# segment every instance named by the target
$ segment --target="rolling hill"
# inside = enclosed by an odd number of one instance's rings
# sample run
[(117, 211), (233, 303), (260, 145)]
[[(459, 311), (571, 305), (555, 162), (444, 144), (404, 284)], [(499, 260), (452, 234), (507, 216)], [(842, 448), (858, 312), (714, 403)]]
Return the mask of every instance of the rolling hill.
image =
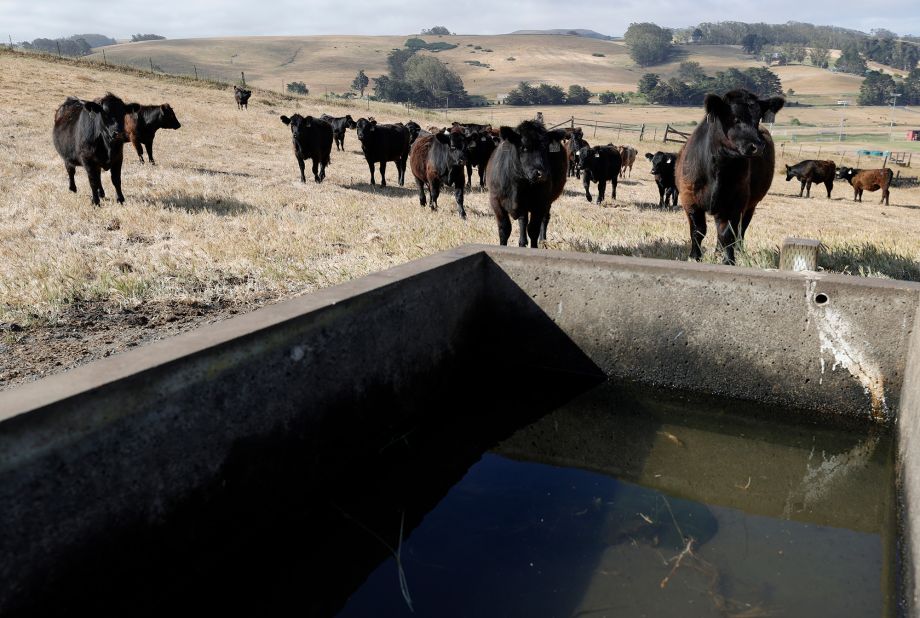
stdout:
[[(630, 59), (623, 41), (609, 41), (581, 36), (539, 34), (511, 35), (480, 36), (466, 35), (432, 37), (425, 39), (456, 44), (456, 48), (437, 53), (437, 57), (445, 62), (461, 76), (468, 91), (492, 99), (516, 86), (521, 81), (553, 83), (565, 87), (576, 82), (596, 92), (607, 90), (632, 91), (643, 73), (656, 72), (667, 78), (675, 75), (680, 62), (690, 60), (698, 61), (709, 74), (732, 67), (743, 69), (762, 65), (735, 46), (681, 46), (671, 62), (653, 67), (639, 67)], [(157, 67), (165, 72), (190, 75), (197, 71), (200, 76), (236, 81), (244, 71), (247, 83), (275, 90), (292, 81), (304, 81), (313, 93), (346, 92), (357, 72), (363, 69), (371, 78), (387, 72), (386, 57), (393, 48), (402, 48), (408, 36), (342, 36), (264, 37), (239, 37), (167, 40), (120, 44), (104, 48), (107, 61), (144, 68)], [(801, 65), (775, 68), (787, 89), (791, 87), (801, 96), (811, 97), (810, 102), (832, 102), (842, 97), (854, 97), (861, 78)], [(93, 57), (102, 60), (101, 49)], [(477, 62), (487, 66), (474, 66), (469, 62)]]

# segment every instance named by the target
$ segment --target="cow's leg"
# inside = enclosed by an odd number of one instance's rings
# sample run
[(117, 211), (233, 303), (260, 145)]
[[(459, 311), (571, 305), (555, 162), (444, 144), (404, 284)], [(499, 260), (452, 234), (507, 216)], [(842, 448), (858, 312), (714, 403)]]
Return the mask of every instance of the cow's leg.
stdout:
[(690, 228), (691, 243), (690, 258), (699, 261), (702, 256), (701, 244), (706, 234), (707, 228), (707, 224), (705, 216), (705, 210), (698, 208), (694, 208), (687, 215)]
[(664, 186), (660, 183), (658, 183), (659, 197), (659, 206), (666, 206), (666, 196), (665, 198), (666, 192)]
[(471, 191), (472, 187), (472, 163), (468, 162), (466, 164), (466, 176), (467, 174), (466, 183), (466, 189)]
[(405, 178), (405, 172), (407, 164), (407, 159), (403, 158), (397, 162), (398, 176), (398, 184), (400, 187), (404, 186)]
[(440, 182), (437, 178), (433, 180), (429, 180), (430, 193), (431, 197), (429, 206), (433, 210), (437, 210), (437, 200), (440, 194)]
[(302, 183), (305, 183), (305, 162), (303, 158), (298, 153), (297, 160), (300, 172), (301, 179)]
[(386, 187), (385, 173), (386, 165), (386, 160), (380, 161), (379, 165), (379, 169), (381, 177), (381, 187)]
[(539, 239), (545, 243), (546, 241), (548, 225), (550, 218), (550, 212), (548, 208), (542, 219), (540, 230)]
[(812, 181), (809, 180), (806, 185), (806, 198), (810, 198), (810, 190), (812, 185)]
[(883, 187), (882, 192), (883, 190), (882, 197), (880, 203), (885, 205), (889, 205), (889, 187), (885, 186), (887, 187)]
[(671, 190), (671, 194), (673, 199), (673, 207), (678, 207), (679, 190), (675, 187), (673, 187), (669, 190)]
[(502, 209), (496, 210), (496, 207), (493, 203), (493, 209), (496, 213), (497, 224), (499, 237), (500, 245), (507, 246), (512, 229), (512, 224), (508, 213)]
[(526, 212), (518, 218), (519, 230), (519, 247), (527, 247), (527, 237), (528, 217)]
[(799, 197), (801, 198), (803, 195), (805, 190), (806, 184), (807, 183), (803, 180), (799, 182), (801, 183), (800, 189), (800, 192)]
[(135, 149), (139, 157), (140, 163), (145, 164), (143, 153), (143, 147), (140, 141), (136, 136), (131, 141), (131, 142)]
[(427, 201), (426, 198), (425, 189), (426, 185), (425, 182), (417, 178), (416, 179), (417, 186), (419, 193), (419, 202), (422, 207), (426, 206)]
[(315, 156), (312, 160), (312, 170), (314, 177), (315, 183), (321, 183), (322, 179), (319, 174), (319, 163)]
[(598, 193), (596, 202), (599, 206), (603, 202), (606, 189), (606, 185), (607, 181), (604, 179), (600, 179), (598, 182)]
[(152, 138), (144, 143), (147, 153), (149, 162), (153, 165), (155, 165), (155, 161), (152, 152), (152, 148), (153, 140)]
[(611, 200), (614, 201), (616, 200), (617, 181), (616, 177), (611, 180)]
[(374, 164), (371, 160), (367, 160), (367, 162), (369, 167), (371, 180), (371, 185), (375, 185), (376, 184), (375, 179), (375, 171)]
[(92, 204), (96, 206), (100, 205), (101, 181), (101, 174), (100, 169), (98, 166), (84, 162), (84, 167), (86, 170), (92, 194)]
[(69, 191), (76, 193), (77, 191), (75, 180), (75, 166), (64, 164), (69, 178)]
[(328, 161), (321, 161), (320, 164), (320, 171), (319, 175), (320, 177), (320, 181), (324, 180), (326, 176), (325, 171)]
[(726, 219), (717, 215), (715, 218), (717, 229), (717, 243), (723, 254), (723, 264), (730, 265), (735, 265), (735, 246), (741, 239), (740, 228), (741, 230), (741, 213), (737, 213)]
[(480, 164), (478, 167), (479, 182), (480, 190), (484, 189), (485, 185), (485, 176), (486, 164)]
[(540, 231), (543, 225), (543, 215), (535, 212), (531, 214), (527, 227), (527, 231), (530, 241), (530, 248), (539, 248)]
[(462, 220), (467, 218), (464, 206), (464, 185), (462, 180), (455, 184), (456, 188), (454, 194), (458, 209), (458, 212)]
[(586, 173), (583, 180), (583, 185), (585, 192), (586, 200), (590, 203), (592, 200), (592, 196), (590, 192), (590, 179)]
[(824, 182), (827, 191), (827, 195), (828, 199), (830, 199), (833, 186), (833, 182), (832, 180)]
[(111, 181), (116, 191), (117, 199), (117, 203), (124, 203), (125, 199), (122, 192), (121, 175), (122, 162), (121, 160), (113, 162), (110, 172)]

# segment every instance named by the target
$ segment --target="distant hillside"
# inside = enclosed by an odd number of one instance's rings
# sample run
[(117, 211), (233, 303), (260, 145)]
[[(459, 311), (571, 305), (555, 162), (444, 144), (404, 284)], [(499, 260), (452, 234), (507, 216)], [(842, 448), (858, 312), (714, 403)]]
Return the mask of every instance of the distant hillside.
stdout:
[(615, 37), (608, 36), (589, 29), (548, 29), (546, 30), (520, 30), (509, 33), (512, 35), (561, 35), (576, 36), (604, 40), (613, 40)]
[[(634, 65), (624, 43), (581, 36), (536, 34), (532, 35), (457, 35), (437, 37), (439, 41), (457, 45), (436, 55), (460, 75), (469, 94), (494, 98), (513, 89), (520, 81), (555, 84), (567, 88), (574, 83), (595, 91), (634, 91), (641, 76), (648, 72), (658, 73), (665, 79), (676, 76), (680, 61), (696, 60), (709, 75), (734, 67), (741, 70), (764, 65), (733, 45), (682, 45), (672, 61), (648, 69)], [(247, 83), (278, 91), (288, 82), (303, 81), (312, 93), (347, 92), (357, 72), (362, 69), (371, 80), (369, 92), (373, 93), (374, 78), (387, 73), (386, 55), (394, 48), (402, 48), (409, 36), (367, 36), (333, 35), (294, 37), (235, 37), (204, 39), (179, 39), (122, 44), (106, 47), (107, 61), (148, 69), (151, 63), (169, 73), (201, 76), (235, 82), (244, 71)], [(797, 98), (810, 103), (832, 103), (840, 98), (855, 97), (862, 78), (801, 65), (773, 68), (782, 79), (784, 89), (793, 88)]]

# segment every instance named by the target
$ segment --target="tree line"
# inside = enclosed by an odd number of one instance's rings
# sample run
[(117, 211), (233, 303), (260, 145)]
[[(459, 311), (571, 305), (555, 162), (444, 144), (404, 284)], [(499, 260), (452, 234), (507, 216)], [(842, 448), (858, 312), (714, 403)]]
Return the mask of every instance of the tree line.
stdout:
[(762, 97), (779, 95), (783, 93), (781, 81), (778, 75), (765, 67), (749, 68), (743, 71), (733, 68), (718, 72), (713, 76), (707, 75), (697, 61), (687, 61), (680, 64), (677, 76), (664, 81), (659, 74), (646, 73), (639, 80), (637, 90), (651, 103), (674, 105), (701, 105), (706, 93), (724, 93), (735, 89), (744, 88)]
[(571, 85), (566, 92), (562, 87), (550, 84), (539, 84), (535, 86), (523, 80), (518, 86), (510, 91), (505, 99), (505, 104), (526, 106), (533, 105), (583, 105), (588, 103), (593, 94), (586, 88), (579, 85)]

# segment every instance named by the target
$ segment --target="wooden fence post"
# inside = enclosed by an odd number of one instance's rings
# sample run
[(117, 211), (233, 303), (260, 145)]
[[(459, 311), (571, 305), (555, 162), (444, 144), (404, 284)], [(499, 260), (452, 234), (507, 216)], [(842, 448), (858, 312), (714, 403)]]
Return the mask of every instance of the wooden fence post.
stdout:
[(598, 121), (596, 120), (595, 119), (595, 123), (593, 136), (596, 137), (596, 134), (598, 125)]
[(150, 68), (151, 72), (155, 72), (153, 63), (152, 62), (152, 57), (148, 57), (149, 62), (150, 64)]
[(246, 86), (245, 77), (243, 70), (242, 72), (241, 70), (241, 78), (242, 86)]
[(193, 66), (195, 77), (196, 82), (199, 78), (198, 79), (197, 66), (195, 65), (193, 65)]
[(645, 124), (642, 124), (640, 130), (639, 140), (640, 142), (643, 141), (645, 126)]
[(104, 65), (107, 65), (107, 60), (105, 51), (103, 48), (102, 53), (103, 53)]
[(571, 116), (570, 119), (570, 127), (573, 131), (575, 127), (575, 121), (574, 116)]
[(59, 58), (62, 57), (61, 49), (60, 47), (60, 43), (58, 42), (56, 42)]

